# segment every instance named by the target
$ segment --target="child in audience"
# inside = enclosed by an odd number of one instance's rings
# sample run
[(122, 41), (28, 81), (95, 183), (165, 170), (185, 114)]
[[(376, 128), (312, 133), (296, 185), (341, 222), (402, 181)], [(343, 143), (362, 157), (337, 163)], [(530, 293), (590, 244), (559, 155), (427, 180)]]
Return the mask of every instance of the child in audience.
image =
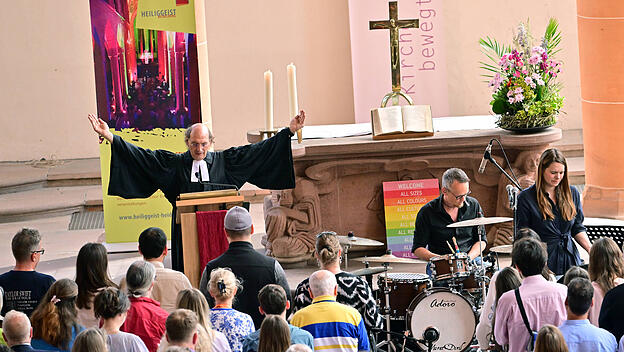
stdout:
[(77, 317), (77, 311), (75, 300), (78, 293), (78, 287), (74, 281), (69, 279), (62, 279), (53, 283), (31, 316), (31, 320), (33, 331), (33, 338), (31, 342), (32, 348), (43, 350), (66, 351), (70, 351), (76, 337), (84, 328), (78, 324)]
[(238, 352), (242, 351), (242, 339), (255, 330), (253, 321), (250, 315), (237, 311), (232, 308), (232, 303), (240, 284), (240, 283), (230, 269), (218, 268), (211, 272), (208, 286), (210, 295), (215, 299), (215, 305), (210, 313), (210, 320), (214, 329), (223, 333), (228, 339), (232, 352)]
[(147, 348), (144, 342), (136, 335), (130, 333), (119, 331), (126, 319), (127, 313), (130, 307), (130, 302), (126, 294), (114, 287), (109, 287), (101, 290), (95, 297), (93, 303), (94, 313), (97, 318), (102, 320), (102, 328), (106, 333), (106, 343), (110, 352), (148, 352)]
[(76, 338), (73, 346), (71, 352), (108, 352), (105, 340), (105, 337), (102, 331), (96, 328), (91, 328), (82, 331)]
[(497, 346), (496, 350), (502, 351), (502, 348), (496, 342), (494, 338), (493, 328), (495, 324), (495, 318), (496, 306), (501, 296), (506, 292), (520, 287), (521, 283), (521, 279), (519, 274), (514, 268), (510, 267), (506, 267), (501, 269), (495, 282), (495, 287), (496, 293), (493, 312), (492, 321), (492, 329), (490, 337), (490, 341), (496, 346)]
[[(186, 289), (178, 292), (176, 303), (176, 309), (187, 309), (196, 313), (198, 320), (198, 340), (195, 348), (196, 352), (230, 352), (231, 350), (229, 343), (226, 337), (223, 333), (213, 329), (210, 322), (210, 309), (207, 301), (203, 294), (198, 289)], [(163, 351), (167, 349), (169, 345), (164, 335), (158, 350)]]
[(539, 330), (537, 338), (535, 344), (534, 352), (568, 352), (568, 348), (565, 341), (563, 336), (558, 328), (550, 324), (546, 324)]
[(107, 287), (117, 287), (110, 278), (108, 272), (108, 267), (107, 250), (102, 244), (96, 243), (87, 243), (81, 247), (76, 260), (76, 283), (78, 286), (78, 295), (76, 301), (76, 305), (78, 309), (78, 322), (86, 328), (94, 327), (98, 327), (99, 320), (95, 317), (93, 309), (93, 301), (94, 297), (100, 289)]
[(598, 321), (603, 300), (606, 293), (616, 286), (624, 282), (624, 261), (621, 251), (617, 245), (611, 238), (603, 237), (594, 242), (590, 251), (589, 268), (589, 274), (594, 290), (594, 300), (589, 312), (589, 320), (594, 326), (599, 326)]
[(289, 348), (291, 340), (289, 327), (286, 321), (277, 315), (267, 315), (263, 321), (260, 330), (260, 336), (258, 348), (258, 352), (282, 352)]

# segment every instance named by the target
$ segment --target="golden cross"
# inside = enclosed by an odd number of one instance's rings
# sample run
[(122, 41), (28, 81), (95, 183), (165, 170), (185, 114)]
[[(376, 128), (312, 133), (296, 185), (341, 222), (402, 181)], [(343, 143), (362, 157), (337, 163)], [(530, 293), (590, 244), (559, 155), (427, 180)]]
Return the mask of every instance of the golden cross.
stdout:
[(400, 66), (399, 43), (399, 28), (418, 28), (419, 24), (419, 19), (398, 20), (398, 14), (397, 1), (391, 1), (389, 4), (389, 20), (369, 21), (369, 30), (380, 29), (390, 29), (390, 45), (391, 61), (392, 83), (392, 92), (397, 93), (401, 92), (400, 75)]

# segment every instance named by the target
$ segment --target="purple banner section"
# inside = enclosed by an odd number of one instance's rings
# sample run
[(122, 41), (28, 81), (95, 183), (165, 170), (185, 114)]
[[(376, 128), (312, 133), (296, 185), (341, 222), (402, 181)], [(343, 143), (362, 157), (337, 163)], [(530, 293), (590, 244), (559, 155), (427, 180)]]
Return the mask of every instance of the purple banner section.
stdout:
[[(441, 0), (398, 0), (398, 19), (419, 19), (419, 29), (401, 29), (399, 33), (401, 81), (402, 90), (412, 98), (416, 104), (431, 105), (433, 117), (450, 116), (447, 77), (447, 65), (442, 14), (443, 5)], [(391, 78), (389, 30), (369, 30), (369, 20), (388, 20), (388, 2), (376, 0), (349, 0), (349, 8), (355, 114), (355, 122), (360, 123), (370, 121), (370, 110), (378, 108), (384, 95), (391, 92)]]

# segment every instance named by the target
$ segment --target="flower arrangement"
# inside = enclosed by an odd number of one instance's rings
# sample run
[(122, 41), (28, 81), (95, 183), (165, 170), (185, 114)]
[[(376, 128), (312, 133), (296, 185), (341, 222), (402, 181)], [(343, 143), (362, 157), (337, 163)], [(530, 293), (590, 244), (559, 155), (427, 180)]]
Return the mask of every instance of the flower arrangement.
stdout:
[(559, 51), (558, 47), (561, 40), (561, 35), (558, 29), (558, 22), (554, 19), (550, 19), (540, 45), (533, 45), (533, 39), (527, 29), (529, 22), (520, 24), (514, 36), (512, 46), (501, 45), (494, 39), (487, 37), (479, 41), (483, 52), (492, 62), (481, 62), (481, 68), (488, 72), (482, 76), (487, 78), (493, 93), (491, 103), (493, 112), (499, 115), (498, 126), (507, 129), (521, 129), (552, 126), (556, 122), (557, 116), (562, 106), (564, 98), (559, 94), (562, 85), (556, 82), (557, 76), (560, 72), (561, 63), (552, 58)]

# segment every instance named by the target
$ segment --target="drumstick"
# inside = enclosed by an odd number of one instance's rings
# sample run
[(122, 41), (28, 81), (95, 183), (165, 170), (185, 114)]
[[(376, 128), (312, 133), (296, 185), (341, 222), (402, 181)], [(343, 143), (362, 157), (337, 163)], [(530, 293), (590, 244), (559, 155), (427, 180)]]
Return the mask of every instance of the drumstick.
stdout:
[(451, 251), (452, 254), (454, 251), (454, 250), (451, 245), (447, 240), (446, 242), (448, 246)]
[(454, 237), (452, 237), (453, 242), (456, 248), (457, 252), (459, 252), (459, 248), (457, 244), (456, 238)]

